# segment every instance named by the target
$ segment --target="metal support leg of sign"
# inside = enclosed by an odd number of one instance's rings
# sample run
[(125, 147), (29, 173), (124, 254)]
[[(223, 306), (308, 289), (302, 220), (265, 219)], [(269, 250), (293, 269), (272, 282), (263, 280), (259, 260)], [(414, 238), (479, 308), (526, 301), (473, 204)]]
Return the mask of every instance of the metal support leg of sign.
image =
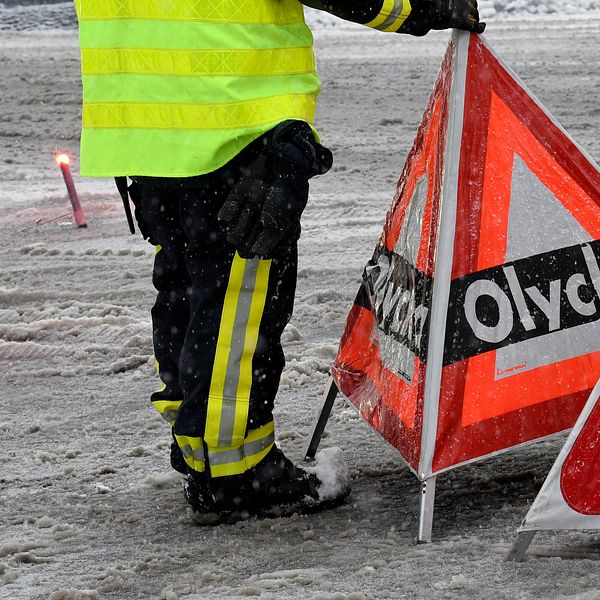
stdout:
[(314, 459), (326, 425), (338, 393), (338, 389), (333, 378), (331, 375), (323, 393), (319, 409), (313, 427), (305, 453), (305, 459), (310, 460)]
[(433, 516), (435, 499), (436, 475), (422, 481), (421, 488), (420, 516), (418, 538), (418, 543), (427, 543), (431, 542), (432, 536)]
[(522, 562), (532, 541), (536, 534), (535, 530), (531, 531), (525, 531), (519, 532), (516, 540), (506, 558), (507, 561)]

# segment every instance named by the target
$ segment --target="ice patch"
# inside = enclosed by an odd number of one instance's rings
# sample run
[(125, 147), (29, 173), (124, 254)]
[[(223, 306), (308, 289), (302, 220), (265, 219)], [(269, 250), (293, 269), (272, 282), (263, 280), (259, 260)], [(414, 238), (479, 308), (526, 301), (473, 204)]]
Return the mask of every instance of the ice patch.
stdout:
[(334, 499), (344, 495), (349, 489), (349, 471), (341, 449), (338, 447), (331, 447), (323, 450), (316, 454), (314, 465), (306, 468), (307, 471), (315, 474), (322, 483), (318, 488), (319, 498), (325, 500)]

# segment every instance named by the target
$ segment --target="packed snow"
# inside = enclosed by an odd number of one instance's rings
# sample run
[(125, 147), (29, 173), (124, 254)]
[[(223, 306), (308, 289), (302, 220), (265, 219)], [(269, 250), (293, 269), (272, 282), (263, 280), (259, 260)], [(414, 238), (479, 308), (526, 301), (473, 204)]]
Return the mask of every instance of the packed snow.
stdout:
[[(459, 468), (438, 478), (433, 544), (416, 546), (420, 484), (398, 457), (344, 402), (337, 401), (322, 446), (341, 448), (349, 466), (352, 492), (345, 506), (311, 515), (200, 528), (189, 520), (178, 477), (168, 468), (169, 430), (146, 400), (158, 383), (153, 371), (150, 321), (152, 248), (129, 232), (112, 181), (75, 179), (89, 223), (87, 230), (74, 227), (61, 175), (52, 158), (57, 150), (69, 151), (77, 164), (80, 112), (79, 61), (71, 4), (35, 5), (9, 1), (0, 10), (0, 60), (3, 76), (0, 121), (0, 358), (4, 372), (0, 411), (0, 598), (14, 600), (260, 599), (355, 600), (379, 599), (588, 600), (600, 599), (599, 532), (540, 533), (523, 564), (504, 563), (519, 526), (558, 452), (562, 440), (545, 441), (475, 465)], [(300, 462), (311, 425), (365, 261), (370, 256), (446, 46), (447, 33), (433, 33), (422, 39), (380, 34), (311, 11), (323, 88), (317, 126), (336, 156), (333, 172), (315, 181), (304, 219), (296, 309), (284, 336), (287, 363), (276, 408), (278, 441), (287, 455)], [(490, 13), (487, 38), (592, 158), (600, 159), (598, 53), (600, 34), (599, 2), (500, 1), (480, 3)], [(586, 18), (565, 18), (568, 11)]]

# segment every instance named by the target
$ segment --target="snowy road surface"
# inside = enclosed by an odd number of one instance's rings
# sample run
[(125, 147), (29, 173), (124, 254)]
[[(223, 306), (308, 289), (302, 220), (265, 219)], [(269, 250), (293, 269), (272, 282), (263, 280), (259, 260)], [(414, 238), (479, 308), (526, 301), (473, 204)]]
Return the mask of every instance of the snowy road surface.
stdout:
[[(599, 533), (540, 534), (527, 563), (503, 563), (518, 527), (559, 449), (560, 440), (541, 443), (488, 462), (459, 469), (439, 478), (433, 545), (415, 546), (419, 484), (397, 457), (350, 409), (338, 404), (323, 443), (343, 448), (353, 477), (353, 493), (347, 506), (312, 516), (203, 528), (191, 524), (178, 483), (168, 466), (168, 430), (146, 399), (157, 383), (152, 368), (149, 311), (153, 296), (150, 280), (152, 249), (129, 233), (112, 182), (76, 179), (90, 228), (79, 231), (73, 226), (62, 180), (51, 156), (58, 149), (77, 154), (79, 111), (78, 55), (74, 31), (19, 32), (0, 31), (0, 61), (3, 75), (0, 120), (0, 357), (3, 375), (0, 402), (0, 598), (13, 600), (152, 599), (285, 599), (336, 600), (382, 599), (593, 600), (600, 598)], [(296, 311), (284, 338), (288, 362), (277, 407), (278, 436), (285, 453), (298, 460), (365, 261), (370, 255), (445, 48), (447, 34), (433, 34), (424, 39), (385, 35), (352, 27), (333, 27), (324, 20), (317, 24), (317, 50), (323, 85), (318, 121), (323, 139), (336, 153), (334, 171), (315, 182), (305, 217)], [(488, 39), (594, 159), (600, 159), (599, 18), (572, 21), (534, 20), (524, 26), (498, 20), (488, 28)]]

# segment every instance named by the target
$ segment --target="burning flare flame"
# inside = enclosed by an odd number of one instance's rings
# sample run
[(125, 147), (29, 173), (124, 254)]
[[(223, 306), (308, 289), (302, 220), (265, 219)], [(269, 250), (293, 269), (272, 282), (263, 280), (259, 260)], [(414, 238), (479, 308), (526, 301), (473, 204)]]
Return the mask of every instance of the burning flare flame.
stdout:
[(56, 164), (59, 166), (64, 165), (69, 166), (70, 164), (70, 158), (67, 154), (63, 153), (58, 153), (55, 157)]

